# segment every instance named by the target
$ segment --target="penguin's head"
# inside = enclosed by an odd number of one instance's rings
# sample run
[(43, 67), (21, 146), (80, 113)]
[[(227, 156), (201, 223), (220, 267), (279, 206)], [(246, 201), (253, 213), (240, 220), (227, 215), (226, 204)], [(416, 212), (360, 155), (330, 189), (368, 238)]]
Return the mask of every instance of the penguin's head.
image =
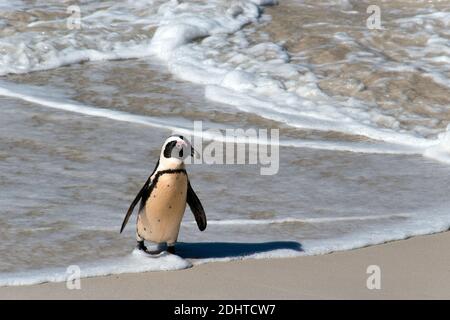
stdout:
[(160, 163), (170, 165), (181, 165), (185, 159), (189, 156), (194, 156), (196, 153), (194, 149), (189, 142), (185, 137), (178, 135), (168, 137), (162, 146), (160, 158)]

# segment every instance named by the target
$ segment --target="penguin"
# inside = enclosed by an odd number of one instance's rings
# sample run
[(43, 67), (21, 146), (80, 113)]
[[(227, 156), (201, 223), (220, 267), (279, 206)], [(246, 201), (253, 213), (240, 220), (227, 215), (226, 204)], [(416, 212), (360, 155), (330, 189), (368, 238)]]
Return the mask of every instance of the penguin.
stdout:
[[(137, 249), (149, 254), (158, 254), (165, 250), (170, 253), (175, 253), (175, 245), (177, 241), (180, 227), (187, 203), (194, 215), (199, 231), (205, 231), (207, 224), (206, 216), (202, 205), (191, 185), (185, 168), (184, 159), (188, 156), (194, 156), (196, 152), (188, 140), (181, 136), (170, 136), (163, 144), (159, 159), (153, 171), (131, 204), (124, 218), (120, 231), (122, 233), (138, 202), (140, 202), (136, 226)], [(143, 241), (151, 242), (157, 248), (149, 251)]]

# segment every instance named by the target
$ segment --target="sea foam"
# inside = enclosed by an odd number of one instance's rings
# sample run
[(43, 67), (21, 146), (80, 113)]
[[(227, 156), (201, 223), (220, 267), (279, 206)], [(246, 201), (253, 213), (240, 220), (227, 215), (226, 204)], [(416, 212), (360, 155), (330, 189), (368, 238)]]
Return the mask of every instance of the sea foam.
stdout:
[[(436, 207), (421, 211), (406, 213), (395, 213), (387, 215), (352, 216), (296, 219), (298, 218), (271, 219), (263, 220), (259, 223), (254, 220), (231, 220), (211, 221), (211, 225), (235, 225), (293, 223), (303, 222), (312, 224), (323, 223), (335, 224), (342, 221), (402, 219), (402, 227), (392, 223), (385, 224), (381, 231), (377, 225), (373, 225), (371, 230), (366, 228), (365, 232), (354, 232), (331, 238), (305, 239), (299, 243), (293, 242), (240, 243), (236, 242), (228, 243), (216, 243), (212, 242), (198, 243), (178, 243), (177, 252), (180, 256), (164, 253), (152, 257), (135, 249), (129, 256), (106, 260), (100, 260), (94, 263), (81, 263), (75, 266), (80, 268), (82, 278), (128, 273), (138, 273), (150, 271), (181, 270), (193, 266), (211, 262), (222, 262), (251, 259), (286, 258), (310, 255), (326, 254), (331, 252), (349, 250), (406, 238), (414, 236), (439, 232), (448, 230), (450, 226), (449, 209)], [(0, 273), (0, 286), (11, 286), (30, 285), (48, 282), (67, 282), (71, 273), (67, 269), (54, 268), (48, 269), (9, 273)]]
[(95, 263), (88, 263), (73, 265), (74, 268), (70, 268), (64, 269), (60, 268), (56, 268), (15, 273), (0, 273), (0, 286), (11, 286), (30, 285), (51, 282), (65, 282), (73, 275), (75, 276), (74, 270), (79, 269), (81, 278), (112, 275), (112, 274), (135, 273), (151, 271), (161, 271), (178, 270), (188, 268), (192, 266), (190, 262), (175, 255), (163, 253), (154, 257), (148, 255), (135, 249), (130, 255), (120, 258), (98, 261)]
[[(123, 111), (101, 108), (87, 105), (68, 99), (61, 94), (54, 98), (50, 98), (45, 95), (46, 90), (42, 87), (26, 85), (20, 85), (4, 81), (0, 81), (0, 96), (11, 97), (49, 108), (71, 112), (79, 114), (108, 119), (116, 121), (129, 123), (167, 130), (194, 137), (199, 137), (207, 141), (215, 141), (227, 143), (243, 143), (258, 144), (262, 141), (249, 137), (229, 137), (219, 134), (218, 130), (223, 129), (219, 123), (207, 122), (203, 124), (205, 128), (213, 129), (200, 132), (195, 131), (192, 127), (192, 122), (181, 118), (174, 118), (154, 117), (128, 113)], [(275, 145), (283, 147), (291, 147), (338, 151), (380, 154), (421, 154), (423, 149), (415, 147), (384, 143), (380, 144), (363, 142), (338, 142), (319, 141), (296, 139), (282, 139), (278, 141), (268, 140), (264, 142), (270, 145)]]
[[(257, 31), (251, 26), (263, 23), (262, 6), (277, 4), (271, 0), (234, 1), (182, 2), (174, 0), (169, 2), (155, 1), (140, 1), (124, 4), (105, 3), (103, 10), (91, 5), (83, 6), (85, 13), (81, 20), (81, 29), (69, 31), (56, 26), (47, 33), (25, 32), (14, 34), (0, 40), (0, 49), (5, 53), (0, 60), (0, 74), (21, 73), (55, 68), (69, 64), (87, 61), (156, 57), (165, 62), (170, 72), (179, 78), (205, 86), (205, 96), (211, 100), (230, 105), (241, 111), (277, 121), (299, 129), (341, 132), (345, 134), (363, 136), (371, 140), (388, 143), (387, 149), (408, 150), (441, 161), (448, 162), (447, 141), (442, 135), (433, 139), (439, 131), (424, 127), (402, 128), (400, 122), (373, 104), (353, 98), (343, 100), (330, 97), (319, 88), (318, 79), (310, 65), (303, 63), (291, 63), (289, 55), (281, 45), (270, 41), (253, 41)], [(436, 20), (447, 24), (448, 14), (431, 13), (395, 21), (400, 27), (407, 28), (412, 24), (425, 23), (432, 25)], [(379, 149), (371, 143), (362, 147), (355, 145), (348, 147), (341, 144), (302, 142), (301, 146), (338, 150), (364, 152)], [(415, 68), (420, 67), (432, 78), (443, 83), (447, 81), (446, 77), (435, 68), (425, 62), (421, 55), (414, 65), (404, 63), (403, 67)], [(369, 54), (365, 56), (356, 56), (352, 59), (374, 59), (386, 70), (400, 67)], [(436, 36), (430, 40), (430, 49), (443, 50), (446, 46), (441, 37)], [(336, 42), (355, 43), (347, 33), (340, 32), (335, 35)], [(99, 111), (85, 108), (83, 113), (93, 115), (99, 115)], [(36, 21), (30, 23), (30, 31), (46, 21)], [(120, 115), (122, 120), (126, 118), (140, 121), (135, 117)], [(56, 24), (60, 23), (57, 18), (46, 22)], [(118, 116), (112, 114), (109, 118), (119, 120)], [(94, 35), (90, 30), (99, 30)], [(66, 110), (75, 110), (66, 105)], [(125, 24), (130, 27), (123, 30)], [(108, 32), (121, 30), (125, 32)]]

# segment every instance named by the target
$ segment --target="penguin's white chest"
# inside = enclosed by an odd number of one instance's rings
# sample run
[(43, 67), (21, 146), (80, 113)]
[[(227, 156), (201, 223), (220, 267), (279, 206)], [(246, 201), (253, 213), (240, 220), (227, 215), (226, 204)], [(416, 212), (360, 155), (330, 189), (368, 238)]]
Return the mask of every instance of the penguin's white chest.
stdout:
[(137, 224), (137, 231), (140, 237), (148, 241), (152, 241), (158, 243), (163, 243), (174, 244), (177, 240), (180, 226), (186, 207), (187, 183), (187, 176), (185, 172), (177, 172), (175, 173), (167, 173), (160, 175), (144, 207), (139, 214)]

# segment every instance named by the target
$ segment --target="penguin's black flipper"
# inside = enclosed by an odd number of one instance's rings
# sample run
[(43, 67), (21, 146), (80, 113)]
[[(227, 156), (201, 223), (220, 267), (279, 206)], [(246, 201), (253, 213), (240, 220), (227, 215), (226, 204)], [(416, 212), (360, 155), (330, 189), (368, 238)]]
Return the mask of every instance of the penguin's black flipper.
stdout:
[(150, 176), (144, 185), (138, 193), (133, 201), (130, 206), (123, 221), (120, 231), (121, 234), (126, 225), (130, 217), (133, 212), (136, 205), (142, 197), (142, 196), (148, 187), (150, 183)]
[(121, 227), (120, 232), (121, 234), (125, 227), (136, 205), (143, 196), (147, 193), (150, 188), (151, 182), (151, 178), (156, 171), (159, 165), (159, 159), (152, 173), (147, 180), (141, 189), (138, 193), (133, 201), (130, 206), (124, 219)]
[(201, 231), (205, 230), (207, 225), (207, 219), (202, 205), (199, 199), (194, 191), (191, 186), (189, 181), (188, 180), (187, 198), (187, 202), (192, 212), (193, 213), (199, 229)]

